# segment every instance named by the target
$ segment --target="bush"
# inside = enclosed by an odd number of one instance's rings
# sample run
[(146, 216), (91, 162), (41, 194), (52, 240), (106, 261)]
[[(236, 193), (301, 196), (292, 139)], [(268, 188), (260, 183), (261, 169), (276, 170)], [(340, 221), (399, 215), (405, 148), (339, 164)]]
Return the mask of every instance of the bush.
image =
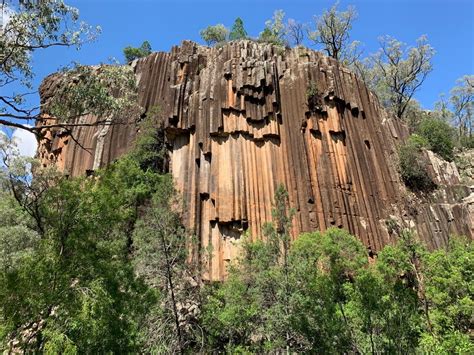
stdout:
[(417, 130), (417, 133), (428, 141), (431, 150), (439, 155), (443, 158), (448, 161), (452, 161), (454, 157), (453, 151), (454, 145), (454, 131), (452, 127), (447, 123), (438, 119), (432, 118), (427, 118), (421, 122)]
[(423, 137), (416, 135), (411, 135), (406, 143), (400, 147), (399, 152), (400, 174), (407, 187), (416, 191), (427, 191), (432, 190), (435, 186), (428, 173), (427, 168), (428, 163), (426, 158), (422, 152), (423, 147), (427, 147), (427, 140)]

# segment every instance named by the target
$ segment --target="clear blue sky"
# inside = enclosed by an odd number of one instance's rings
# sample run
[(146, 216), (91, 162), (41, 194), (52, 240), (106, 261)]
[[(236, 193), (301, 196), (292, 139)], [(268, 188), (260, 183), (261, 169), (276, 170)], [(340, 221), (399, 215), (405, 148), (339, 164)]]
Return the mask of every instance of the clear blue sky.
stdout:
[[(242, 18), (249, 35), (256, 36), (263, 28), (265, 21), (271, 17), (275, 9), (283, 9), (287, 18), (293, 18), (301, 22), (310, 22), (314, 15), (318, 15), (331, 6), (334, 1), (300, 0), (277, 1), (263, 0), (248, 0), (244, 1), (212, 0), (203, 1), (181, 0), (154, 1), (150, 0), (79, 0), (66, 2), (80, 9), (81, 19), (92, 25), (101, 25), (103, 32), (95, 43), (85, 45), (79, 52), (73, 49), (51, 49), (35, 53), (34, 60), (38, 83), (45, 76), (58, 68), (74, 60), (88, 64), (95, 64), (106, 61), (110, 56), (122, 60), (122, 49), (128, 45), (139, 46), (143, 40), (149, 40), (154, 50), (164, 51), (186, 39), (200, 42), (199, 31), (207, 25), (221, 23), (230, 27), (237, 16)], [(425, 108), (431, 108), (441, 92), (448, 93), (454, 84), (456, 79), (466, 74), (474, 74), (474, 0), (372, 0), (350, 1), (342, 0), (339, 9), (345, 9), (347, 5), (354, 5), (359, 15), (353, 26), (352, 39), (364, 42), (366, 54), (378, 49), (377, 37), (385, 34), (390, 35), (408, 44), (413, 44), (420, 35), (425, 34), (436, 51), (434, 62), (434, 69), (416, 96)]]

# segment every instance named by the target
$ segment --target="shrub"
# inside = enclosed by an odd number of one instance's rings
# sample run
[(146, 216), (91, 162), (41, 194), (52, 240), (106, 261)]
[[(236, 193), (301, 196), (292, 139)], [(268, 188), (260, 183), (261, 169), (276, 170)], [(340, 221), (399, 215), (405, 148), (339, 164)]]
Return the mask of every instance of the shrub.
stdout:
[(311, 80), (306, 90), (307, 104), (309, 109), (312, 113), (316, 112), (321, 109), (322, 103), (322, 98), (321, 100), (322, 95), (319, 91), (316, 82), (312, 81)]
[(454, 157), (453, 153), (454, 143), (454, 131), (452, 127), (447, 123), (438, 119), (432, 118), (427, 118), (421, 122), (417, 130), (417, 133), (428, 141), (431, 150), (439, 155), (443, 158), (448, 161), (452, 161)]
[(405, 144), (400, 147), (399, 152), (400, 174), (407, 187), (416, 191), (427, 191), (432, 190), (435, 186), (428, 173), (427, 168), (428, 163), (426, 158), (422, 152), (422, 148), (426, 146), (426, 138), (416, 135), (411, 135)]

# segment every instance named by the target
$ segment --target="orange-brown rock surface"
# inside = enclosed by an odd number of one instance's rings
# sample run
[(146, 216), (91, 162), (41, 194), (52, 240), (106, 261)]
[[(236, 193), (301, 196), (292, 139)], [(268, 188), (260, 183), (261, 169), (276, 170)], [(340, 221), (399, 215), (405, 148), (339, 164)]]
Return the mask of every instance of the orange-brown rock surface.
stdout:
[[(158, 109), (165, 123), (170, 153), (170, 169), (185, 203), (185, 223), (199, 238), (203, 247), (213, 246), (206, 278), (217, 280), (225, 276), (227, 262), (235, 256), (240, 237), (246, 229), (256, 238), (261, 234), (262, 225), (270, 220), (274, 190), (282, 182), (288, 191), (290, 204), (297, 211), (292, 225), (294, 238), (303, 231), (322, 230), (334, 226), (345, 228), (357, 236), (374, 252), (395, 238), (390, 232), (394, 222), (415, 228), (430, 247), (438, 247), (445, 244), (450, 233), (473, 235), (474, 226), (472, 202), (466, 202), (471, 190), (461, 184), (455, 167), (430, 155), (432, 173), (442, 187), (430, 199), (416, 197), (405, 189), (397, 171), (397, 146), (407, 135), (406, 128), (382, 109), (377, 99), (356, 76), (335, 61), (317, 52), (301, 48), (283, 50), (275, 46), (248, 41), (241, 41), (214, 48), (203, 47), (191, 42), (185, 42), (168, 52), (154, 53), (133, 63), (139, 90), (139, 103), (147, 111)], [(45, 164), (53, 162), (71, 175), (79, 175), (109, 163), (131, 148), (136, 132), (134, 118), (130, 118), (131, 124), (102, 127), (80, 127), (74, 129), (75, 141), (61, 131), (49, 132), (50, 142), (41, 146), (39, 153)], [(54, 94), (55, 81), (52, 75), (44, 81), (41, 90), (43, 100)], [(84, 122), (93, 122), (96, 118), (89, 116), (81, 118)]]

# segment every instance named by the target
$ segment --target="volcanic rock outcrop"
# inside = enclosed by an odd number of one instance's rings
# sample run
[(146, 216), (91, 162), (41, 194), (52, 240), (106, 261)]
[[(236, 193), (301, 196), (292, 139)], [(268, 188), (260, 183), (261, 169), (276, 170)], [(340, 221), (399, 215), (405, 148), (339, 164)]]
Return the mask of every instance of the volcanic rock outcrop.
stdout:
[[(270, 221), (274, 192), (279, 183), (284, 184), (289, 194), (289, 203), (296, 211), (293, 223), (293, 237), (304, 231), (323, 230), (332, 226), (345, 228), (360, 238), (370, 251), (375, 253), (395, 238), (394, 226), (415, 228), (430, 248), (445, 245), (451, 233), (473, 236), (472, 202), (461, 202), (471, 194), (470, 188), (460, 185), (456, 167), (430, 155), (432, 173), (440, 187), (435, 194), (422, 198), (411, 193), (405, 188), (397, 171), (397, 145), (407, 137), (407, 128), (382, 108), (377, 99), (356, 76), (336, 61), (317, 52), (303, 48), (283, 49), (276, 46), (248, 41), (231, 42), (221, 47), (209, 48), (187, 41), (167, 52), (154, 53), (133, 63), (139, 89), (139, 103), (147, 112), (158, 108), (164, 122), (170, 153), (170, 169), (185, 204), (184, 224), (198, 236), (203, 248), (212, 247), (205, 278), (219, 280), (225, 277), (227, 262), (235, 257), (240, 236), (247, 230), (255, 238), (260, 237), (263, 223)], [(76, 141), (60, 130), (48, 132), (51, 141), (42, 145), (38, 153), (45, 164), (54, 163), (69, 174), (78, 175), (108, 164), (130, 149), (137, 133), (135, 118), (130, 118), (132, 124), (101, 127), (78, 127), (73, 130)], [(41, 91), (43, 101), (55, 93), (54, 75), (43, 81)], [(80, 118), (85, 122), (93, 122), (97, 117), (88, 116)]]

